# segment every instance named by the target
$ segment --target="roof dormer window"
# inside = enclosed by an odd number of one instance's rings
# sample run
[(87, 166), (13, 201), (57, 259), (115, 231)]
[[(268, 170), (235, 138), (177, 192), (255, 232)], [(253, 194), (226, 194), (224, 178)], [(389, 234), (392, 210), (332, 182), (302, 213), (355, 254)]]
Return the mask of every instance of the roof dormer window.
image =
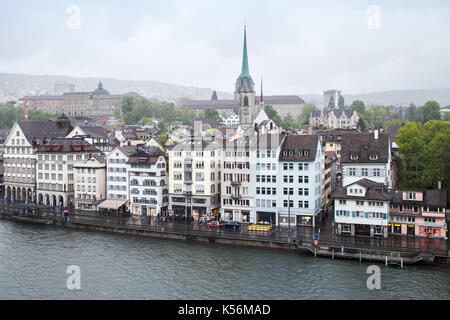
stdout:
[(369, 157), (370, 160), (377, 160), (378, 158), (378, 154), (371, 154)]
[(351, 154), (350, 157), (351, 160), (358, 160), (359, 157), (358, 154)]

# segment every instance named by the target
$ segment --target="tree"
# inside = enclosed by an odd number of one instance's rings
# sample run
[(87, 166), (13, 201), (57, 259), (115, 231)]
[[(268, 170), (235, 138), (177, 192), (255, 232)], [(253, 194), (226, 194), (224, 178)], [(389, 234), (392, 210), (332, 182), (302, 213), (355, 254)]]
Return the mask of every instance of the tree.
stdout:
[(204, 118), (210, 119), (214, 119), (218, 121), (219, 123), (221, 120), (221, 118), (219, 113), (216, 109), (210, 108), (206, 108), (204, 111)]
[(408, 109), (407, 118), (409, 122), (416, 122), (418, 121), (417, 116), (417, 109), (415, 105), (411, 103), (411, 104)]
[(306, 104), (303, 108), (301, 113), (297, 116), (297, 119), (296, 119), (300, 126), (304, 126), (309, 124), (309, 121), (311, 113), (315, 111), (319, 110), (315, 105), (311, 104)]
[(367, 126), (366, 122), (363, 117), (360, 117), (357, 124), (358, 129), (362, 132), (364, 132)]
[(235, 105), (234, 107), (233, 105), (233, 113), (236, 113), (234, 114), (239, 115), (239, 107)]
[(264, 110), (267, 115), (278, 127), (282, 126), (282, 121), (280, 116), (279, 116), (277, 111), (270, 105), (265, 105)]
[(293, 129), (294, 121), (294, 120), (290, 113), (288, 113), (288, 114), (283, 120), (281, 125), (283, 129), (284, 129), (288, 131)]
[(185, 125), (190, 125), (195, 118), (196, 116), (196, 112), (190, 109), (184, 109), (182, 110), (181, 111), (181, 116), (180, 116), (182, 124)]
[(421, 108), (423, 113), (423, 123), (425, 123), (431, 120), (441, 120), (440, 110), (440, 106), (438, 102), (434, 101), (427, 101), (424, 106)]
[(436, 187), (438, 181), (441, 181), (444, 189), (450, 187), (450, 123), (433, 120), (428, 122), (423, 126), (419, 123), (409, 123), (400, 129), (397, 138), (396, 142), (399, 146), (399, 151), (402, 156), (401, 168), (402, 174), (401, 186), (405, 188), (424, 188), (431, 185)]
[(366, 110), (364, 102), (359, 100), (354, 100), (350, 106), (351, 109), (359, 113), (360, 114), (364, 114)]
[(5, 129), (9, 129), (13, 126), (16, 121), (23, 120), (24, 118), (24, 109), (22, 108), (18, 108), (11, 105), (3, 105), (5, 106), (0, 106), (0, 128)]
[(134, 97), (129, 95), (125, 95), (122, 99), (121, 104), (121, 109), (123, 113), (130, 112), (132, 111), (134, 104)]
[(328, 107), (331, 109), (334, 109), (335, 107), (335, 101), (334, 96), (331, 96), (330, 100), (329, 101)]
[(342, 109), (345, 108), (345, 101), (343, 96), (341, 95), (339, 95), (338, 103), (338, 107)]

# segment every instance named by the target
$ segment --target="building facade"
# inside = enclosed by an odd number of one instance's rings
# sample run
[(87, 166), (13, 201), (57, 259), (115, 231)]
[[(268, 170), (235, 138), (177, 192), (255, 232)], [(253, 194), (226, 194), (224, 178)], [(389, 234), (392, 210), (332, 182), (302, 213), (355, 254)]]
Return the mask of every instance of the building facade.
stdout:
[(353, 236), (357, 235), (362, 236), (375, 236), (387, 238), (389, 232), (388, 228), (389, 216), (389, 198), (384, 192), (386, 187), (381, 183), (377, 183), (367, 179), (362, 179), (341, 188), (332, 194), (335, 202), (335, 211), (334, 215), (337, 226), (338, 235), (346, 234)]
[(169, 158), (169, 210), (170, 214), (183, 215), (196, 220), (209, 216), (220, 220), (220, 207), (221, 173), (223, 145), (221, 141), (213, 139), (207, 140), (200, 138), (195, 139), (195, 137), (184, 141), (173, 146), (168, 150)]
[(341, 163), (342, 179), (343, 187), (363, 179), (368, 179), (386, 185), (388, 189), (392, 189), (391, 158), (392, 160), (390, 139), (388, 135), (379, 133), (377, 129), (372, 133), (358, 133), (344, 134), (342, 138)]
[(94, 211), (98, 211), (98, 205), (105, 200), (107, 195), (106, 190), (106, 164), (104, 156), (94, 156), (86, 161), (78, 162), (73, 165), (75, 172), (75, 208), (81, 210)]
[(168, 180), (167, 171), (168, 167), (167, 160), (162, 151), (155, 147), (144, 148), (144, 145), (139, 145), (134, 153), (131, 154), (127, 162), (127, 169), (129, 177), (129, 195), (131, 210), (133, 215), (151, 216), (156, 217), (157, 215), (162, 216), (167, 214), (168, 204)]
[(343, 109), (318, 110), (311, 113), (309, 123), (312, 128), (317, 129), (356, 129), (359, 119), (357, 113), (350, 108)]
[(283, 226), (315, 226), (319, 220), (323, 207), (324, 169), (324, 155), (321, 143), (317, 136), (299, 135), (288, 135), (285, 139), (280, 153), (277, 183), (278, 188), (279, 224)]
[(95, 155), (99, 155), (100, 151), (82, 139), (56, 138), (52, 139), (36, 150), (37, 158), (37, 200), (39, 204), (61, 207), (74, 207), (75, 175), (74, 164), (81, 161), (86, 161)]

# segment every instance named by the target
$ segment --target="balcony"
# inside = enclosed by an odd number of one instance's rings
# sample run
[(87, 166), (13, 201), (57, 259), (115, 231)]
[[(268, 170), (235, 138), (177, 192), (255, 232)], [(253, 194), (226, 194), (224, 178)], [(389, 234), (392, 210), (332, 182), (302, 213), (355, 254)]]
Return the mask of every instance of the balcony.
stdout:
[(241, 184), (241, 182), (239, 181), (232, 181), (231, 184), (233, 186), (240, 186)]
[(187, 196), (192, 196), (192, 191), (186, 191), (185, 194)]
[(185, 184), (193, 184), (193, 182), (192, 178), (185, 178), (184, 181)]
[(233, 200), (238, 200), (242, 198), (242, 195), (238, 194), (232, 194), (231, 197)]

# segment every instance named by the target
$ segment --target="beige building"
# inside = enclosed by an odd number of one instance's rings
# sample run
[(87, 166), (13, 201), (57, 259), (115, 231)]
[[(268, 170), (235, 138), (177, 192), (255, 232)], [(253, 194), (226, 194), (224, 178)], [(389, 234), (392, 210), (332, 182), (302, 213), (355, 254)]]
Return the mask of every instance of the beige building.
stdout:
[(169, 213), (177, 215), (187, 215), (189, 219), (197, 220), (203, 217), (208, 216), (219, 218), (220, 212), (221, 169), (222, 151), (222, 143), (218, 140), (207, 140), (200, 138), (191, 138), (169, 148), (168, 152), (169, 158)]
[(98, 206), (102, 201), (106, 199), (106, 164), (104, 156), (94, 156), (86, 161), (80, 162), (73, 165), (76, 174), (75, 185), (75, 208), (81, 210), (96, 211), (98, 210)]
[(312, 128), (317, 129), (356, 129), (358, 123), (359, 117), (355, 111), (349, 108), (344, 109), (318, 110), (311, 113), (310, 119), (309, 123)]
[(94, 117), (103, 118), (107, 117), (111, 118), (120, 116), (121, 112), (121, 104), (122, 98), (126, 95), (130, 95), (136, 97), (142, 97), (136, 93), (132, 92), (125, 94), (111, 94), (106, 90), (103, 87), (102, 83), (100, 81), (97, 89), (92, 92), (66, 92), (61, 95), (29, 96), (20, 99), (20, 100), (27, 103), (29, 110), (41, 111), (45, 113), (54, 114), (64, 113), (75, 118), (89, 118)]

